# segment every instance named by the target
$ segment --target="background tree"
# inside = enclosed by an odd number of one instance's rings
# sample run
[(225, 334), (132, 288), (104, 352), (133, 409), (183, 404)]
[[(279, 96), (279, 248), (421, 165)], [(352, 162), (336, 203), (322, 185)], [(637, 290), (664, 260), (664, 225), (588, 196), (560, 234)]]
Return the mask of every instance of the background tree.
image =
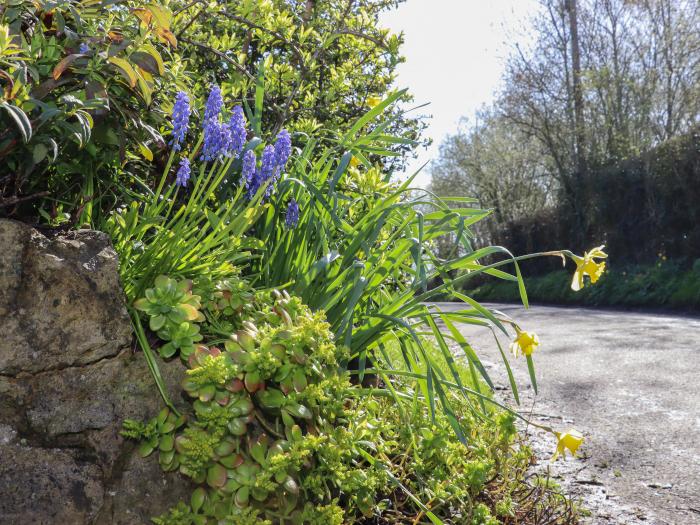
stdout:
[[(639, 215), (629, 219), (633, 223), (659, 222), (678, 214), (658, 207), (658, 192), (649, 189), (660, 185), (659, 176), (666, 176), (666, 185), (678, 193), (677, 203), (683, 201), (693, 176), (693, 134), (700, 122), (700, 3), (686, 0), (541, 0), (539, 9), (529, 25), (533, 43), (526, 48), (515, 46), (507, 60), (502, 89), (489, 113), (498, 117), (484, 121), (479, 137), (506, 129), (518, 139), (504, 142), (484, 141), (483, 146), (494, 158), (503, 159), (519, 155), (525, 143), (543, 156), (530, 159), (532, 171), (541, 171), (540, 185), (553, 193), (545, 202), (556, 211), (554, 223), (578, 249), (585, 245), (587, 239), (607, 232), (596, 215), (617, 209), (612, 194), (606, 194), (601, 185), (619, 184), (624, 179), (628, 193), (636, 195), (637, 206), (625, 209), (628, 214), (638, 209)], [(487, 192), (474, 186), (475, 169), (465, 178), (459, 167), (475, 156), (471, 148), (457, 147), (455, 136), (447, 139), (433, 173), (435, 191), (469, 195), (507, 195), (513, 180), (503, 176), (490, 178), (497, 189)], [(521, 219), (505, 218), (500, 210), (519, 206), (517, 197), (513, 202), (499, 203), (497, 198), (483, 204), (495, 207), (492, 235), (505, 235), (501, 225)], [(685, 171), (673, 170), (667, 173), (652, 173), (651, 166), (674, 165), (669, 155), (676, 155), (678, 166), (684, 166)], [(653, 163), (654, 151), (663, 151), (663, 162)], [(634, 165), (633, 173), (625, 172), (633, 159), (648, 159)], [(679, 235), (689, 235), (680, 223), (674, 226)], [(457, 134), (471, 145), (473, 134)], [(541, 233), (543, 239), (555, 239), (557, 235)], [(539, 217), (536, 210), (532, 210), (524, 216)], [(612, 181), (615, 169), (619, 171), (618, 179)], [(673, 147), (661, 147), (672, 140)]]
[[(578, 171), (576, 156), (579, 149), (588, 164), (595, 165), (641, 153), (665, 140), (686, 132), (697, 122), (700, 109), (700, 8), (696, 1), (650, 0), (634, 2), (622, 0), (578, 0), (574, 18), (571, 0), (542, 0), (540, 10), (532, 23), (534, 42), (532, 49), (526, 51), (516, 47), (508, 60), (502, 95), (497, 103), (498, 110), (508, 119), (541, 142), (555, 161), (557, 171), (553, 173), (566, 193), (570, 188), (572, 175)], [(580, 69), (581, 102), (577, 104), (576, 69)], [(578, 43), (572, 36), (573, 19), (577, 21)], [(582, 116), (577, 118), (577, 105)]]
[(493, 209), (492, 220), (487, 221), (476, 230), (482, 241), (491, 238), (498, 229), (511, 222), (536, 213), (551, 202), (549, 197), (551, 182), (549, 175), (552, 167), (539, 142), (511, 125), (504, 117), (490, 110), (483, 110), (472, 123), (462, 118), (460, 129), (441, 144), (439, 157), (432, 166), (431, 190), (442, 196), (468, 196), (477, 198), (479, 207)]

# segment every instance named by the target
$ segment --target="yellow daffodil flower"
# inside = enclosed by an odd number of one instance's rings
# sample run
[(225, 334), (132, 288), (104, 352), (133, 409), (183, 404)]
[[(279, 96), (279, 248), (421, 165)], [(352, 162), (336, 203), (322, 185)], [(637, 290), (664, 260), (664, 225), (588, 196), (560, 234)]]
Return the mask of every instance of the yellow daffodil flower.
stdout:
[(576, 270), (574, 274), (571, 286), (572, 290), (578, 291), (584, 287), (584, 276), (588, 275), (590, 279), (591, 283), (596, 283), (603, 273), (605, 269), (605, 262), (596, 262), (595, 259), (603, 259), (607, 258), (607, 254), (603, 250), (605, 245), (602, 245), (584, 253), (583, 257), (574, 256), (572, 257), (577, 266)]
[(530, 356), (540, 344), (538, 336), (531, 332), (523, 331), (516, 327), (516, 338), (510, 343), (510, 350), (516, 358), (520, 355)]
[(349, 162), (350, 166), (354, 168), (358, 167), (360, 165), (360, 161), (357, 157), (353, 156), (352, 156)]
[(556, 460), (560, 455), (565, 458), (567, 449), (573, 456), (576, 456), (576, 451), (583, 442), (584, 440), (583, 434), (572, 428), (563, 433), (555, 432), (558, 440), (557, 449), (552, 458), (552, 460)]
[(380, 97), (372, 96), (367, 99), (366, 103), (368, 107), (373, 108), (377, 106), (382, 100)]

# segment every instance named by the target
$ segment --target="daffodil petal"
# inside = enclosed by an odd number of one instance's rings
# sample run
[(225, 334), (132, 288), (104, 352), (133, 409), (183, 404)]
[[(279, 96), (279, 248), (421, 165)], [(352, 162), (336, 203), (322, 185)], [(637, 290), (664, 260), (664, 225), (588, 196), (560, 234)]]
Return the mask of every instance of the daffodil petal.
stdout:
[(579, 291), (583, 286), (583, 274), (580, 269), (577, 268), (577, 269), (574, 274), (571, 286), (572, 291)]

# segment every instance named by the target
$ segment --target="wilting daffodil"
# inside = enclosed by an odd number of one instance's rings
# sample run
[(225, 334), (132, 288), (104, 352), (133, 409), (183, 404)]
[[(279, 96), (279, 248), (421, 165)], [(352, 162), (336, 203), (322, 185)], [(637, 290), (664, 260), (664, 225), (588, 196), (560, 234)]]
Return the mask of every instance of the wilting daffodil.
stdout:
[(555, 432), (555, 434), (558, 438), (557, 449), (552, 458), (552, 460), (556, 460), (560, 455), (565, 458), (567, 449), (574, 457), (576, 455), (576, 451), (583, 442), (584, 439), (583, 434), (572, 428), (563, 433)]
[(520, 355), (530, 356), (540, 344), (538, 336), (531, 332), (523, 331), (516, 326), (516, 338), (510, 343), (510, 350), (516, 358)]
[(602, 245), (584, 253), (583, 257), (573, 255), (572, 258), (577, 266), (576, 270), (574, 274), (571, 286), (572, 290), (578, 291), (584, 287), (584, 276), (588, 275), (590, 279), (591, 283), (596, 283), (603, 273), (605, 269), (605, 262), (596, 262), (596, 259), (603, 259), (607, 258), (607, 254), (603, 250), (605, 245)]

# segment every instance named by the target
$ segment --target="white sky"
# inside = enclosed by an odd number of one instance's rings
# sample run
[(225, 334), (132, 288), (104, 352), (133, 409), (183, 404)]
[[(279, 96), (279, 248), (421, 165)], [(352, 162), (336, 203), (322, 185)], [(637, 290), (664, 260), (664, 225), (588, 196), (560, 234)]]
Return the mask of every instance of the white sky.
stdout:
[[(406, 174), (412, 174), (430, 159), (436, 158), (441, 140), (456, 130), (461, 116), (471, 116), (483, 105), (492, 101), (499, 86), (504, 67), (504, 61), (513, 42), (506, 41), (515, 37), (524, 40), (522, 28), (537, 8), (537, 0), (408, 0), (396, 9), (381, 16), (381, 25), (397, 33), (404, 31), (405, 41), (402, 51), (407, 61), (398, 67), (397, 88), (408, 87), (415, 97), (415, 104), (431, 103), (420, 111), (433, 115), (425, 134), (434, 140), (429, 150), (420, 149), (418, 158), (409, 165)], [(430, 180), (429, 163), (417, 177), (416, 184), (424, 187)]]

